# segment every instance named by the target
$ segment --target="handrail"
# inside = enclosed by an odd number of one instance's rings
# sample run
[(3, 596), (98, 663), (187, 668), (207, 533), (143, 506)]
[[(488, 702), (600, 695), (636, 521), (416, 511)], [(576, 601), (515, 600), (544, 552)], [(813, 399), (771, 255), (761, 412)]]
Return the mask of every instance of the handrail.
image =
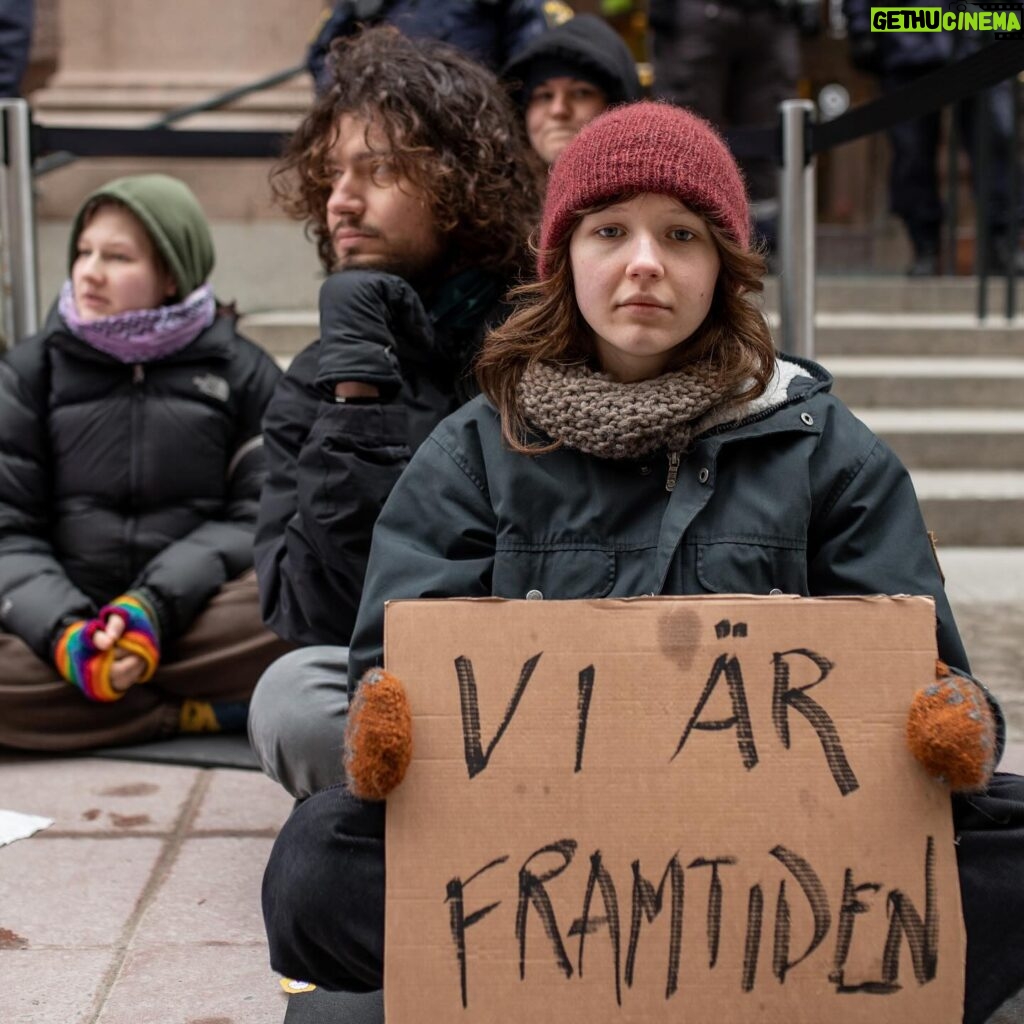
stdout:
[(3, 257), (0, 261), (0, 282), (2, 286), (2, 317), (4, 340), (11, 341), (26, 337), (38, 330), (38, 269), (32, 179), (27, 172), (31, 158), (31, 117), (28, 104), (20, 100), (0, 100), (0, 139), (2, 146), (0, 158), (0, 242)]
[[(143, 126), (143, 130), (157, 130), (165, 128), (195, 114), (218, 109), (250, 94), (280, 85), (307, 69), (304, 62), (209, 97), (202, 101), (172, 109), (156, 120)], [(56, 151), (36, 160), (33, 169), (37, 177), (66, 166), (75, 161), (80, 154), (74, 151)], [(121, 153), (115, 155), (137, 155), (142, 156), (174, 154), (145, 152), (136, 154)], [(83, 132), (89, 129), (78, 129)]]

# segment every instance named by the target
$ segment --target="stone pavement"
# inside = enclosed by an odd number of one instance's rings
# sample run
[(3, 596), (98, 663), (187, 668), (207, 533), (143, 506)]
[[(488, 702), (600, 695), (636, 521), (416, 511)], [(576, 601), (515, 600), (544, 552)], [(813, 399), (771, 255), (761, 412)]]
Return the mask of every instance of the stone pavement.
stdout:
[[(946, 590), (970, 659), (973, 673), (988, 685), (1000, 700), (1007, 717), (1009, 738), (1012, 743), (1024, 745), (1024, 548), (939, 548), (938, 557), (946, 579)], [(1024, 763), (1015, 770), (1024, 772)]]
[(210, 770), (88, 758), (51, 759), (9, 757), (0, 762), (0, 807), (55, 819), (54, 825), (32, 837), (0, 848), (0, 1020), (5, 1024), (282, 1024), (287, 999), (268, 963), (259, 902), (260, 880), (274, 835), (291, 808), (291, 798), (258, 772), (229, 769)]

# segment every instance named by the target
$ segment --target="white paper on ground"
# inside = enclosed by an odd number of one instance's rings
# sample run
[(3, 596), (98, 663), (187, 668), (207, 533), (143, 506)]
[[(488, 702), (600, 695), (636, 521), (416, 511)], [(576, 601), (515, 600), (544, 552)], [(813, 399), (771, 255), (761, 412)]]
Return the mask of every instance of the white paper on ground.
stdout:
[(8, 844), (17, 840), (29, 837), (36, 832), (46, 828), (53, 824), (53, 819), (9, 810), (0, 809), (0, 846)]

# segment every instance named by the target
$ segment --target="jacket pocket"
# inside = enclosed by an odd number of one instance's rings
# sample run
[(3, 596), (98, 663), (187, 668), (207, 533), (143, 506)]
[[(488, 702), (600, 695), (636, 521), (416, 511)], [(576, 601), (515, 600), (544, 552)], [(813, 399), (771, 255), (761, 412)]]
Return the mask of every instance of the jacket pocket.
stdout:
[(696, 571), (699, 582), (704, 589), (713, 593), (766, 594), (776, 591), (791, 594), (808, 595), (806, 551), (802, 546), (781, 544), (721, 541), (697, 545)]
[(593, 548), (525, 548), (499, 549), (495, 555), (492, 589), (494, 596), (516, 599), (524, 598), (532, 591), (537, 591), (545, 599), (575, 599), (604, 597), (611, 591), (615, 576), (615, 552)]

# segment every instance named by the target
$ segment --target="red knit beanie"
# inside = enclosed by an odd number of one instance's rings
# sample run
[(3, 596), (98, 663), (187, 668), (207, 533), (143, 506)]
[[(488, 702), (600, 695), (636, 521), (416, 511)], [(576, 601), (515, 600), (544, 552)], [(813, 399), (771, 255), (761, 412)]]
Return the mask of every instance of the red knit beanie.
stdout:
[(708, 218), (744, 249), (750, 245), (750, 228), (747, 198), (742, 176), (726, 144), (710, 124), (688, 110), (665, 103), (644, 101), (611, 109), (591, 121), (561, 153), (550, 171), (541, 227), (538, 272), (542, 280), (550, 273), (544, 253), (556, 247), (573, 223), (575, 213), (627, 194), (656, 193), (674, 196), (697, 213)]

